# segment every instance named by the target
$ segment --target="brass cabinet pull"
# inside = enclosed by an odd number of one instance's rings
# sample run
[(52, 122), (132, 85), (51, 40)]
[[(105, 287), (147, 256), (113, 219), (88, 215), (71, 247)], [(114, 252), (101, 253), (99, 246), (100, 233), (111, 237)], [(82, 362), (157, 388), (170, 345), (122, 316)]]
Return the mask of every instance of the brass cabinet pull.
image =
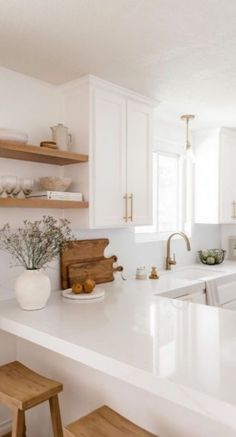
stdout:
[(123, 198), (125, 201), (125, 216), (123, 218), (127, 223), (128, 219), (128, 197), (127, 192), (123, 197)]
[(127, 218), (130, 219), (132, 222), (133, 220), (133, 193), (131, 193), (128, 198), (129, 198), (130, 202), (131, 200), (130, 209), (130, 216)]
[(236, 219), (236, 203), (234, 200), (232, 203), (233, 208), (233, 212), (232, 219)]

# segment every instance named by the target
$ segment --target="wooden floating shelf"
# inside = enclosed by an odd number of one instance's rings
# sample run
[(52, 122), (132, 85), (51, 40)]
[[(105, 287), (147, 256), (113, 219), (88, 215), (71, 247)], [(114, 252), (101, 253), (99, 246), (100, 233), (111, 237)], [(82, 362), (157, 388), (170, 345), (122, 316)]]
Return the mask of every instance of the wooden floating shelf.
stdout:
[(26, 208), (36, 208), (47, 209), (45, 208), (52, 209), (54, 208), (59, 209), (75, 209), (88, 208), (88, 201), (72, 201), (44, 199), (40, 198), (35, 199), (29, 198), (31, 199), (24, 198), (26, 199), (8, 198), (0, 198), (0, 207)]
[(53, 149), (37, 146), (25, 144), (21, 144), (13, 142), (6, 142), (0, 141), (0, 157), (5, 158), (35, 162), (43, 163), (62, 166), (72, 164), (87, 162), (88, 160), (88, 155), (81, 154), (68, 152), (57, 149)]

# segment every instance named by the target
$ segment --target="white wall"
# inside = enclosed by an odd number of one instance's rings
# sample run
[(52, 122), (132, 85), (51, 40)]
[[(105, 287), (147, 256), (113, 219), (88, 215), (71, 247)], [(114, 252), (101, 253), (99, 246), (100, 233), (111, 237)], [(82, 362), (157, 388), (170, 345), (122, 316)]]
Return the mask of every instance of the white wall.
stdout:
[[(39, 145), (40, 141), (51, 138), (50, 126), (63, 120), (63, 112), (62, 99), (56, 87), (29, 77), (0, 67), (0, 99), (1, 103), (0, 110), (0, 127), (13, 128), (28, 132), (29, 138), (29, 144)], [(42, 175), (58, 174), (58, 166), (50, 165), (43, 165), (36, 163), (31, 163), (23, 161), (0, 158), (0, 176), (5, 175), (15, 175), (21, 177), (30, 177), (37, 178)], [(7, 221), (14, 224), (27, 217), (31, 218), (36, 217), (40, 217), (42, 213), (39, 211), (27, 209), (5, 209), (1, 208), (0, 217), (0, 226)]]
[(0, 112), (0, 127), (14, 128), (28, 132), (29, 136), (29, 143), (38, 144), (41, 140), (50, 138), (50, 131), (49, 127), (58, 122), (63, 121), (62, 110), (62, 101), (61, 96), (58, 91), (57, 87), (27, 76), (0, 67), (0, 97), (1, 101)]
[[(0, 68), (0, 127), (14, 128), (28, 132), (29, 136), (29, 143), (37, 145), (44, 139), (51, 139), (50, 127), (63, 120), (62, 98), (56, 87), (21, 74), (6, 69)], [(27, 163), (23, 161), (17, 161), (0, 158), (0, 175), (15, 175), (21, 177), (27, 176), (36, 178), (40, 176), (56, 174), (60, 171), (57, 166), (47, 165), (42, 165), (35, 163)], [(31, 209), (0, 209), (0, 226), (7, 222), (16, 225), (26, 218), (32, 219), (39, 219), (43, 214), (55, 214), (56, 210), (48, 211), (42, 211)], [(9, 296), (12, 291), (14, 279), (19, 273), (20, 269), (9, 269), (10, 257), (0, 251), (0, 296)], [(52, 277), (58, 276), (58, 273), (52, 270), (51, 273)], [(60, 212), (56, 212), (58, 216)]]

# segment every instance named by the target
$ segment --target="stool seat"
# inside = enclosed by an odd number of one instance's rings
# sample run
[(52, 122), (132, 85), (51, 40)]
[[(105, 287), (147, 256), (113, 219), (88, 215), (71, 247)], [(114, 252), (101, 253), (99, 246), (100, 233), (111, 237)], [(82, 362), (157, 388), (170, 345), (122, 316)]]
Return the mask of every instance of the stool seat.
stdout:
[(67, 426), (64, 431), (65, 437), (144, 437), (157, 436), (143, 429), (136, 425), (117, 413), (113, 410), (107, 406), (103, 406), (98, 409), (87, 415), (81, 418), (75, 422)]
[(19, 362), (15, 361), (0, 367), (0, 402), (2, 402), (9, 407), (15, 407), (21, 410), (26, 410), (47, 400), (62, 391), (63, 387), (61, 383), (49, 379), (36, 373)]

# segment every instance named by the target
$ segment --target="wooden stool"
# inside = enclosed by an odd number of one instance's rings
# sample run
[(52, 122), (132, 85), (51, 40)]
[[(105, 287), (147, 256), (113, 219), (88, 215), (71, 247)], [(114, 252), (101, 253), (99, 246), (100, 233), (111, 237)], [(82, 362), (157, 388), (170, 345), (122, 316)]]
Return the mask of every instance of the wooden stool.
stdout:
[(32, 371), (19, 362), (15, 361), (6, 365), (0, 366), (0, 402), (14, 411), (13, 426), (11, 437), (26, 437), (25, 416), (25, 411), (48, 400), (50, 404), (51, 417), (54, 437), (63, 437), (63, 430), (61, 421), (58, 397), (58, 393), (62, 391), (63, 387), (61, 383), (46, 378)]
[(75, 422), (67, 426), (64, 431), (65, 433), (65, 437), (134, 437), (159, 437), (144, 430), (120, 415), (113, 410), (106, 406), (102, 406), (102, 407), (85, 416), (81, 418)]

